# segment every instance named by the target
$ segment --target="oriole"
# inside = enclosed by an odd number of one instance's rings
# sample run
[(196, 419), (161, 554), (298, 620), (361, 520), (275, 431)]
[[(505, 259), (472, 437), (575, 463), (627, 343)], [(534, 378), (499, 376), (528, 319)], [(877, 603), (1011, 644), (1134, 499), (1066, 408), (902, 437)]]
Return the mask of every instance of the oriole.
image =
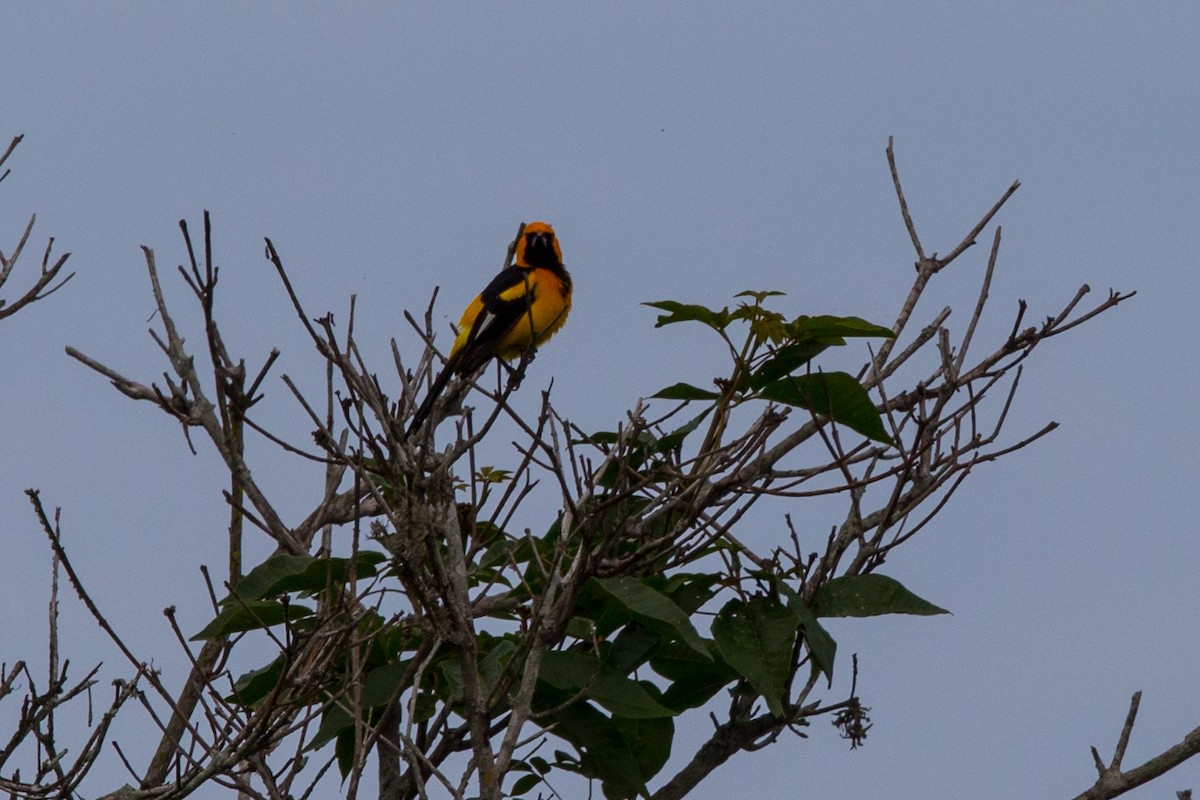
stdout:
[(422, 425), (452, 376), (472, 377), (493, 358), (509, 360), (522, 355), (545, 342), (563, 326), (571, 308), (572, 296), (572, 279), (562, 263), (562, 253), (553, 228), (545, 222), (531, 222), (525, 226), (517, 242), (513, 264), (501, 271), (465, 309), (458, 324), (458, 332), (444, 367), (412, 419), (408, 432), (409, 437)]

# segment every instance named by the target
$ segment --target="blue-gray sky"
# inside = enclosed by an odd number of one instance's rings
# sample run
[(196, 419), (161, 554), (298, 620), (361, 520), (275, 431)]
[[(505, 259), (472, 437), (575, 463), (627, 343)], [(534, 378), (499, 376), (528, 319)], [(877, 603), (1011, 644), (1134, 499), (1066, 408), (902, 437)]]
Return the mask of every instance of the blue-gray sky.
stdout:
[[(498, 264), (518, 221), (543, 218), (555, 224), (578, 289), (570, 325), (539, 355), (519, 402), (529, 409), (552, 376), (557, 406), (585, 428), (612, 427), (637, 398), (679, 378), (702, 383), (719, 361), (714, 341), (653, 327), (645, 301), (666, 298), (722, 305), (741, 289), (783, 289), (791, 313), (855, 314), (890, 325), (912, 275), (912, 259), (883, 156), (893, 134), (910, 204), (928, 249), (947, 252), (1014, 178), (1024, 184), (997, 219), (1005, 234), (983, 345), (1007, 332), (1018, 297), (1029, 300), (1031, 320), (1057, 311), (1080, 285), (1138, 291), (1137, 298), (1035, 354), (1009, 425), (1014, 436), (1058, 419), (1063, 427), (1031, 448), (979, 471), (929, 530), (889, 561), (887, 571), (955, 616), (847, 621), (830, 626), (844, 653), (859, 652), (861, 693), (876, 723), (864, 748), (853, 752), (826, 725), (725, 765), (695, 796), (722, 799), (738, 789), (763, 797), (1071, 797), (1095, 780), (1088, 745), (1109, 756), (1132, 691), (1146, 691), (1127, 764), (1162, 750), (1200, 722), (1194, 675), (1200, 647), (1194, 616), (1197, 563), (1196, 366), (1183, 357), (1194, 344), (1200, 197), (1200, 8), (1190, 3), (662, 4), (357, 6), (7, 3), (0, 7), (0, 141), (25, 133), (0, 190), (0, 248), (9, 253), (30, 212), (38, 212), (34, 251), (52, 234), (79, 275), (60, 294), (0, 324), (0, 550), (0, 661), (40, 657), (49, 557), (21, 490), (33, 485), (62, 510), (67, 544), (99, 603), (135, 647), (178, 676), (183, 664), (159, 608), (176, 603), (191, 630), (206, 620), (198, 565), (223, 563), (221, 472), (207, 447), (194, 458), (164, 414), (127, 400), (62, 353), (69, 343), (137, 378), (152, 379), (166, 367), (146, 332), (153, 309), (138, 245), (154, 247), (164, 268), (183, 258), (176, 220), (213, 212), (227, 341), (251, 361), (280, 346), (280, 370), (317, 387), (316, 363), (261, 252), (264, 234), (276, 242), (310, 311), (344, 313), (350, 293), (359, 295), (358, 336), (385, 369), (389, 337), (417, 352), (400, 311), (423, 308), (434, 285), (442, 286), (437, 318), (443, 330)], [(948, 302), (961, 331), (987, 256), (982, 246), (959, 261), (917, 313), (921, 324)], [(321, 480), (267, 450), (257, 475), (296, 514)], [(104, 659), (116, 675), (126, 669), (71, 599), (63, 603), (74, 663)], [(1130, 796), (1158, 798), (1200, 783), (1200, 766), (1189, 766)], [(824, 506), (791, 509), (817, 543), (835, 519)], [(299, 437), (307, 426), (276, 379), (269, 402)], [(173, 300), (200, 340), (183, 285), (169, 278)], [(680, 744), (705, 736), (707, 722), (695, 719)], [(32, 277), (33, 251), (13, 279), (18, 288)]]

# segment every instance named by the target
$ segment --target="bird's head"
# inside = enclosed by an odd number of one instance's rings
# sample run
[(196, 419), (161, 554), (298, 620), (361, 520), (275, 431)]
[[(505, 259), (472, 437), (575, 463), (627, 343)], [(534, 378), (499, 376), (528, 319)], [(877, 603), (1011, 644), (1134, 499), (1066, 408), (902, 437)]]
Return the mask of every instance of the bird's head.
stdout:
[(549, 267), (562, 265), (562, 253), (554, 230), (548, 223), (537, 221), (526, 224), (516, 249), (515, 262), (518, 267)]

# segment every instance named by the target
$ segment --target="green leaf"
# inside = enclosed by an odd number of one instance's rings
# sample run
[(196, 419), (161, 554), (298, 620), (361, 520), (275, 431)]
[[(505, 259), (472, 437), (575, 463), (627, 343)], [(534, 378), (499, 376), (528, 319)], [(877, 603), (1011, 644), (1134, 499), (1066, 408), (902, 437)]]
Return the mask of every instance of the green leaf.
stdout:
[(512, 474), (510, 470), (499, 469), (489, 466), (483, 466), (477, 471), (476, 476), (477, 480), (484, 483), (504, 483), (510, 480)]
[(364, 708), (372, 708), (384, 706), (399, 695), (403, 678), (411, 662), (407, 660), (401, 662), (382, 666), (372, 670), (368, 673), (364, 682), (361, 700)]
[(643, 780), (648, 780), (657, 775), (669, 758), (675, 730), (673, 718), (643, 719), (629, 719), (620, 718), (612, 720), (635, 759)]
[(272, 557), (255, 567), (235, 585), (233, 594), (224, 600), (224, 604), (235, 603), (234, 595), (244, 601), (255, 600), (283, 593), (279, 591), (272, 591), (272, 588), (281, 582), (303, 575), (306, 570), (318, 560), (314, 557), (308, 556), (280, 554)]
[(820, 624), (816, 616), (797, 594), (788, 590), (786, 594), (788, 598), (788, 607), (798, 616), (806, 645), (816, 669), (825, 674), (831, 685), (833, 674), (833, 669), (837, 646), (836, 642)]
[(776, 344), (784, 342), (788, 337), (787, 324), (781, 314), (769, 311), (759, 306), (743, 306), (739, 311), (739, 316), (744, 316), (749, 322), (751, 332), (757, 342), (770, 342)]
[(827, 417), (873, 440), (888, 444), (894, 444), (883, 425), (882, 419), (866, 391), (853, 376), (843, 372), (831, 372), (781, 378), (766, 385), (760, 391), (760, 396), (765, 399), (807, 409), (818, 415)]
[(340, 706), (331, 701), (323, 710), (320, 724), (312, 739), (305, 747), (305, 751), (316, 751), (348, 729), (352, 732), (355, 722), (354, 717)]
[(341, 777), (345, 779), (353, 767), (355, 746), (355, 732), (352, 727), (348, 730), (343, 731), (338, 736), (335, 745), (335, 752)]
[(714, 586), (719, 582), (721, 575), (714, 573), (676, 573), (667, 579), (653, 578), (647, 579), (655, 584), (651, 588), (657, 588), (665, 594), (688, 615), (694, 614), (712, 599), (717, 590)]
[[(315, 592), (323, 590), (331, 583), (343, 584), (349, 573), (350, 559), (291, 555), (278, 555), (270, 558), (250, 571), (234, 588), (234, 594), (241, 600), (256, 600), (298, 591)], [(356, 575), (360, 579), (377, 575), (377, 565), (387, 560), (387, 555), (376, 551), (362, 551), (355, 558)], [(226, 599), (224, 603), (230, 603), (232, 599)]]
[(705, 662), (698, 659), (695, 654), (679, 645), (669, 645), (650, 659), (650, 667), (658, 674), (672, 682), (662, 696), (662, 703), (678, 712), (704, 705), (723, 688), (737, 680), (740, 675), (722, 661)]
[(471, 540), (473, 545), (481, 546), (486, 548), (489, 547), (498, 540), (503, 540), (508, 535), (503, 529), (493, 523), (486, 521), (480, 521), (475, 524), (474, 530), (471, 534)]
[(675, 712), (657, 702), (645, 687), (601, 663), (597, 658), (580, 653), (552, 651), (543, 656), (539, 679), (556, 688), (573, 692), (581, 692), (618, 716), (633, 719), (640, 719), (673, 716)]
[(490, 694), (503, 677), (512, 657), (519, 650), (515, 635), (511, 634), (506, 636), (497, 638), (491, 645), (489, 650), (479, 662), (479, 672), (484, 688)]
[(660, 647), (663, 641), (662, 636), (636, 622), (628, 622), (617, 635), (603, 654), (604, 663), (620, 673), (627, 675), (647, 660), (650, 654)]
[(507, 565), (510, 559), (515, 559), (516, 552), (521, 545), (521, 541), (515, 541), (505, 538), (498, 538), (487, 546), (486, 550), (479, 560), (479, 567), (484, 568), (490, 568), (500, 565)]
[(313, 615), (312, 609), (296, 604), (272, 600), (268, 601), (254, 601), (224, 608), (213, 621), (192, 637), (190, 641), (205, 641), (240, 632), (267, 628), (285, 621), (301, 619)]
[(634, 578), (622, 576), (608, 579), (592, 579), (589, 583), (614, 600), (631, 616), (643, 625), (666, 638), (680, 641), (701, 657), (711, 661), (711, 654), (686, 613), (668, 597)]
[(536, 774), (529, 774), (519, 777), (509, 790), (510, 796), (517, 797), (527, 793), (542, 782), (541, 776)]
[(683, 382), (679, 382), (660, 390), (651, 396), (652, 398), (674, 400), (711, 400), (719, 397), (718, 393), (700, 388)]
[(616, 443), (620, 437), (617, 431), (599, 431), (588, 435), (581, 439), (574, 440), (573, 444), (611, 445)]
[(792, 334), (797, 337), (804, 335), (816, 338), (853, 337), (895, 338), (895, 334), (888, 328), (871, 323), (858, 317), (844, 317), (824, 315), (820, 316), (800, 316), (790, 324)]
[[(622, 797), (631, 797), (639, 793), (648, 794), (638, 762), (618, 729), (611, 720), (587, 703), (571, 703), (548, 716), (555, 722), (552, 732), (575, 746), (583, 755), (575, 770), (588, 777), (597, 778), (618, 788)], [(567, 768), (570, 762), (556, 751), (560, 766)]]
[(436, 669), (442, 680), (436, 684), (436, 689), (439, 696), (455, 703), (461, 702), (463, 697), (463, 674), (461, 664), (457, 655), (451, 655), (441, 660)]
[(571, 638), (584, 641), (591, 641), (596, 636), (596, 621), (586, 617), (576, 615), (568, 620), (565, 630), (566, 635)]
[(721, 609), (711, 626), (715, 644), (723, 659), (749, 681), (750, 685), (763, 697), (773, 715), (783, 716), (783, 697), (790, 670), (792, 653), (799, 620), (795, 614), (773, 598), (759, 597), (746, 602), (739, 599), (731, 600)]
[(644, 305), (667, 312), (656, 319), (655, 327), (662, 327), (666, 325), (689, 321), (698, 321), (716, 330), (723, 330), (732, 321), (728, 308), (717, 311), (698, 304), (685, 304), (674, 301), (667, 300), (642, 303)]
[(759, 389), (780, 378), (794, 373), (830, 346), (829, 342), (809, 341), (791, 343), (779, 348), (750, 375), (748, 382), (750, 388)]
[(425, 691), (420, 691), (416, 696), (411, 718), (413, 722), (420, 723), (432, 719), (439, 709), (439, 705), (437, 697), (431, 692)]
[(703, 706), (736, 678), (736, 674), (731, 677), (729, 670), (714, 665), (700, 665), (698, 669), (672, 683), (664, 693), (663, 704), (679, 712)]
[(284, 668), (284, 660), (281, 655), (262, 668), (250, 671), (240, 676), (235, 682), (232, 693), (224, 699), (228, 702), (234, 703), (244, 706), (250, 706), (260, 701), (277, 685)]
[(757, 291), (749, 290), (745, 290), (734, 295), (735, 298), (746, 297), (750, 297), (760, 304), (768, 297), (781, 296), (786, 296), (785, 292), (774, 290)]
[(835, 578), (822, 585), (816, 594), (814, 612), (817, 617), (861, 617), (892, 614), (935, 615), (949, 612), (915, 595), (894, 579), (880, 574), (867, 574)]
[(710, 412), (710, 407), (682, 426), (660, 438), (655, 445), (655, 450), (660, 453), (670, 452), (681, 445), (688, 435), (695, 431)]

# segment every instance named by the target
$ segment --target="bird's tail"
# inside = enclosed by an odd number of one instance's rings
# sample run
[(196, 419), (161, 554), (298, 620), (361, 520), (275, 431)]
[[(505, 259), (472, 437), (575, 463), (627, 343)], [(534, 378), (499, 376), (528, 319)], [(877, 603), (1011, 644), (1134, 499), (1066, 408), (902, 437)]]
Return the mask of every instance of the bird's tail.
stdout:
[(453, 359), (448, 361), (433, 383), (425, 398), (412, 417), (407, 433), (405, 438), (410, 438), (423, 424), (433, 409), (434, 405), (456, 371), (457, 365)]

